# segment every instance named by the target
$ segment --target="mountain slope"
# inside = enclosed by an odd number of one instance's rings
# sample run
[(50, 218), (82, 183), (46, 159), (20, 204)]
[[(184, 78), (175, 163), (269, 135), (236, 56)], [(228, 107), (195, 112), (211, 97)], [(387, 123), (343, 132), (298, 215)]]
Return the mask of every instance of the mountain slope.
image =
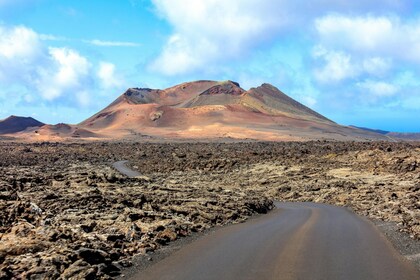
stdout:
[(217, 82), (204, 80), (195, 82), (185, 83), (163, 90), (156, 89), (142, 88), (131, 88), (126, 91), (123, 96), (127, 102), (135, 104), (147, 104), (156, 103), (161, 105), (165, 105), (172, 106), (179, 104), (191, 98), (217, 84)]
[(39, 127), (44, 125), (44, 123), (40, 122), (35, 119), (31, 117), (25, 117), (13, 116), (13, 115), (1, 121), (0, 122), (0, 134), (7, 134), (19, 132), (25, 130), (30, 127)]
[(331, 122), (330, 120), (307, 107), (291, 98), (273, 86), (269, 84), (263, 84), (256, 88), (252, 88), (247, 92), (242, 100), (243, 104), (248, 107), (253, 108), (261, 112), (274, 115), (279, 114), (284, 114), (290, 116), (299, 116), (303, 118), (307, 118), (320, 121)]
[(241, 96), (245, 91), (238, 85), (240, 84), (230, 81), (221, 82), (200, 93), (196, 96), (183, 104), (179, 107), (186, 108), (190, 108), (202, 106), (217, 105), (229, 105), (238, 104), (243, 96)]
[(298, 140), (321, 139), (351, 140), (364, 139), (386, 139), (386, 137), (376, 133), (339, 125), (291, 98), (273, 86), (265, 84), (247, 91), (241, 88), (239, 84), (231, 81), (202, 81), (185, 83), (162, 90), (156, 89), (134, 88), (129, 89), (108, 106), (96, 114), (82, 122), (78, 126), (98, 135), (110, 138), (134, 138), (144, 136), (152, 136), (160, 138), (189, 139), (210, 139), (225, 138), (275, 140)]
[(216, 141), (230, 139), (278, 141), (333, 140), (394, 140), (387, 135), (354, 127), (341, 126), (291, 98), (270, 84), (264, 84), (246, 91), (238, 83), (231, 81), (217, 81), (202, 80), (176, 85), (166, 89), (130, 88), (102, 110), (76, 125), (59, 124), (55, 125), (45, 125), (30, 118), (11, 117), (0, 122), (0, 133), (13, 133), (13, 137), (35, 141), (58, 141), (79, 138), (90, 140), (108, 139), (113, 140), (130, 139), (136, 141), (153, 138), (170, 140), (197, 139)]

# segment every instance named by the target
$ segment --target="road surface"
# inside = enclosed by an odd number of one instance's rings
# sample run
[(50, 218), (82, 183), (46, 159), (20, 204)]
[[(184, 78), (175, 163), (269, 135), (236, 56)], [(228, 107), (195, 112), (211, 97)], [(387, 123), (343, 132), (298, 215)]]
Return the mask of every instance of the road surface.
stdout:
[(134, 170), (133, 170), (126, 166), (127, 160), (122, 160), (124, 161), (120, 161), (113, 163), (113, 167), (121, 173), (130, 178), (136, 177), (141, 175), (140, 173)]
[(371, 279), (383, 280), (390, 279), (402, 280), (407, 279), (420, 280), (420, 273), (403, 258), (371, 223), (343, 208), (323, 204), (305, 203), (276, 203), (277, 208), (268, 214), (241, 224), (225, 227), (199, 239), (189, 244), (162, 261), (135, 275), (132, 279), (178, 279), (182, 280), (217, 279), (309, 279), (313, 280), (342, 279), (356, 280)]

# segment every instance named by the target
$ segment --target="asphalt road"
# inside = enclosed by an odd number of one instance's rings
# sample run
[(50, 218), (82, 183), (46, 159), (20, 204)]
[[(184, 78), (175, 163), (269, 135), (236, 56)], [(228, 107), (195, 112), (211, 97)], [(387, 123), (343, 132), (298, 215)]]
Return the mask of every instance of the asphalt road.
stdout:
[(401, 280), (406, 279), (420, 280), (420, 273), (403, 258), (371, 223), (345, 209), (328, 205), (309, 203), (276, 203), (277, 208), (268, 214), (241, 224), (225, 227), (199, 239), (189, 244), (162, 261), (135, 275), (132, 279), (177, 279), (181, 280), (218, 279), (322, 279), (382, 280), (391, 279)]
[(122, 160), (124, 161), (120, 161), (113, 163), (113, 167), (121, 173), (128, 177), (133, 178), (131, 177), (136, 177), (141, 175), (140, 173), (127, 167), (126, 164), (129, 161), (125, 160)]

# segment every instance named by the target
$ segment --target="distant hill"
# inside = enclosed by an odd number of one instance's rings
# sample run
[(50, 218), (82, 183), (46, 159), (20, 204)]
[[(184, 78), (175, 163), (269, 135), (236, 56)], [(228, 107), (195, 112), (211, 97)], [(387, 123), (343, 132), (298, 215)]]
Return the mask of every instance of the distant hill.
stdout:
[(361, 127), (350, 125), (350, 127), (355, 127), (353, 128), (361, 129), (367, 131), (378, 133), (384, 135), (385, 135), (391, 132), (389, 131), (381, 130), (377, 129), (373, 129), (364, 127)]
[(420, 141), (420, 133), (409, 133), (393, 132), (381, 130), (365, 128), (364, 127), (350, 126), (352, 127), (360, 129), (367, 131), (374, 132), (381, 134), (388, 137), (392, 139), (399, 140), (418, 141)]
[(393, 139), (399, 140), (416, 141), (420, 141), (420, 133), (404, 133), (394, 132), (390, 132), (385, 135)]
[(39, 127), (44, 125), (44, 123), (40, 122), (35, 119), (31, 117), (27, 117), (13, 116), (13, 115), (1, 121), (0, 122), (0, 134), (7, 134), (19, 132), (25, 130), (30, 127)]

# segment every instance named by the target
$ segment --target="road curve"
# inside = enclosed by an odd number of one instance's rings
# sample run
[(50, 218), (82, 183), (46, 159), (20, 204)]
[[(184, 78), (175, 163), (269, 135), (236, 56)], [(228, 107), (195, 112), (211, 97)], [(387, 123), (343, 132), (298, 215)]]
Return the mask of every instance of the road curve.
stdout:
[(118, 171), (126, 176), (131, 178), (136, 177), (141, 175), (140, 173), (134, 170), (133, 170), (126, 166), (127, 160), (124, 160), (120, 161), (113, 163), (113, 167)]
[(371, 223), (343, 208), (323, 204), (305, 203), (276, 203), (277, 208), (268, 214), (241, 224), (225, 227), (194, 242), (187, 245), (162, 261), (135, 275), (132, 279), (158, 279), (162, 280), (179, 279), (185, 280), (190, 279), (291, 279), (335, 279), (370, 279), (396, 279), (400, 280), (407, 279), (420, 280), (420, 273), (402, 257)]

